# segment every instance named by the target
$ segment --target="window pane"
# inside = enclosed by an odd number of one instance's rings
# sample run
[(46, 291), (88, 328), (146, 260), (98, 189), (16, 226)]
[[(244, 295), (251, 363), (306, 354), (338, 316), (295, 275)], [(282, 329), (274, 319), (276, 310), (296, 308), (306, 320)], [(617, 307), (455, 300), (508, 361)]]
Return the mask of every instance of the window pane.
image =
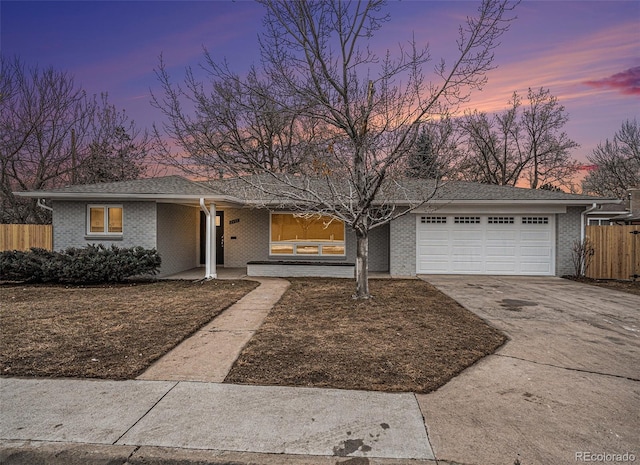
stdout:
[(318, 255), (319, 251), (319, 247), (318, 246), (298, 245), (296, 247), (296, 253), (300, 255)]
[(344, 255), (345, 251), (344, 246), (335, 246), (323, 245), (322, 248), (322, 254), (325, 255)]
[(110, 233), (122, 233), (123, 229), (122, 224), (123, 226), (122, 219), (122, 208), (116, 207), (109, 207), (108, 210), (108, 217), (109, 223), (108, 228)]
[(104, 232), (104, 208), (90, 208), (90, 232), (95, 233)]
[(275, 244), (271, 246), (271, 254), (274, 255), (283, 254), (292, 255), (293, 253), (293, 245), (275, 245)]
[(291, 241), (330, 242), (328, 241), (344, 242), (344, 226), (342, 221), (334, 219), (328, 216), (317, 216), (307, 217), (300, 215), (287, 213), (283, 214), (271, 214), (271, 242)]

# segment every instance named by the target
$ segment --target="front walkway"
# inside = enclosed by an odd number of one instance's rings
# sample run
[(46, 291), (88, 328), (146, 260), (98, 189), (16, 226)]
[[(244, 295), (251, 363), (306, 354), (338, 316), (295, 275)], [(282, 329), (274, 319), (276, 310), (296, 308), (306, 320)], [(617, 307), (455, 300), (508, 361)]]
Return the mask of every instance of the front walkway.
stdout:
[(209, 323), (157, 361), (136, 379), (144, 380), (222, 382), (240, 353), (261, 325), (271, 309), (279, 300), (289, 286), (289, 281), (277, 278), (253, 278), (261, 284), (220, 314)]

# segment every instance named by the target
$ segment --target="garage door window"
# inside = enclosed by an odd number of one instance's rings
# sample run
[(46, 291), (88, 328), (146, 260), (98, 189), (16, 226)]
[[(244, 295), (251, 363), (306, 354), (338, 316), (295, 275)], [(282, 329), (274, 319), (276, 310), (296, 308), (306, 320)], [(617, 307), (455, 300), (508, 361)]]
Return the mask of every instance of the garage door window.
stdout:
[(488, 217), (488, 223), (491, 224), (514, 224), (515, 218), (513, 217)]
[(422, 218), (421, 216), (421, 223), (426, 224), (446, 224), (447, 222), (447, 217), (435, 216), (429, 216), (427, 217), (423, 216)]
[(480, 224), (480, 217), (471, 216), (457, 217), (458, 216), (454, 217), (454, 223), (457, 224)]
[(547, 217), (523, 217), (522, 220), (522, 224), (548, 224), (549, 222), (549, 218)]

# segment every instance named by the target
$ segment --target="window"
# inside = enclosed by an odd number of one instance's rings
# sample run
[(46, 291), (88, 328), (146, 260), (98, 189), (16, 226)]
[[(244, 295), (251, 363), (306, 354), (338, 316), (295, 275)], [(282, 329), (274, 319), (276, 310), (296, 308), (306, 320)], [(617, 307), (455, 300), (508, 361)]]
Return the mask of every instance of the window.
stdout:
[(270, 255), (326, 256), (345, 256), (345, 228), (343, 222), (327, 215), (313, 214), (279, 213), (272, 213), (270, 227)]
[(549, 218), (547, 217), (523, 217), (522, 220), (522, 224), (548, 224), (549, 222)]
[(603, 219), (591, 218), (589, 219), (588, 220), (588, 225), (610, 225), (610, 220), (608, 219)]
[(514, 217), (488, 217), (488, 224), (514, 224)]
[(123, 231), (123, 221), (122, 206), (116, 205), (88, 205), (87, 235), (121, 235)]
[(437, 216), (422, 216), (421, 219), (421, 223), (432, 224), (446, 224), (447, 222), (447, 217)]
[(466, 216), (460, 217), (456, 216), (455, 218), (454, 216), (454, 223), (457, 224), (480, 224), (480, 217), (476, 217)]

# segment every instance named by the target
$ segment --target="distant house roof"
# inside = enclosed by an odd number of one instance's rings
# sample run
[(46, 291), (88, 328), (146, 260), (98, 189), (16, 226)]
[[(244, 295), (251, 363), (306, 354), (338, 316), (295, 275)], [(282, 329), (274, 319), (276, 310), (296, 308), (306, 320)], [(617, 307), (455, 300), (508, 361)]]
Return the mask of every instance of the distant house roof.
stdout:
[[(27, 192), (15, 192), (19, 196), (60, 200), (128, 200), (195, 201), (200, 198), (216, 202), (227, 202), (237, 204), (281, 204), (294, 203), (290, 199), (295, 196), (307, 202), (313, 200), (310, 190), (329, 192), (334, 188), (336, 196), (348, 196), (348, 184), (338, 180), (330, 186), (325, 180), (288, 177), (286, 181), (296, 187), (291, 187), (272, 176), (256, 176), (244, 178), (217, 179), (206, 181), (192, 181), (176, 175), (162, 177), (107, 183), (76, 185), (56, 189)], [(472, 203), (483, 202), (516, 203), (524, 202), (581, 205), (616, 203), (613, 199), (551, 191), (453, 181), (438, 184), (434, 181), (408, 178), (398, 182), (390, 182), (382, 187), (385, 199), (399, 205), (416, 203), (429, 197), (432, 202), (449, 202)]]

